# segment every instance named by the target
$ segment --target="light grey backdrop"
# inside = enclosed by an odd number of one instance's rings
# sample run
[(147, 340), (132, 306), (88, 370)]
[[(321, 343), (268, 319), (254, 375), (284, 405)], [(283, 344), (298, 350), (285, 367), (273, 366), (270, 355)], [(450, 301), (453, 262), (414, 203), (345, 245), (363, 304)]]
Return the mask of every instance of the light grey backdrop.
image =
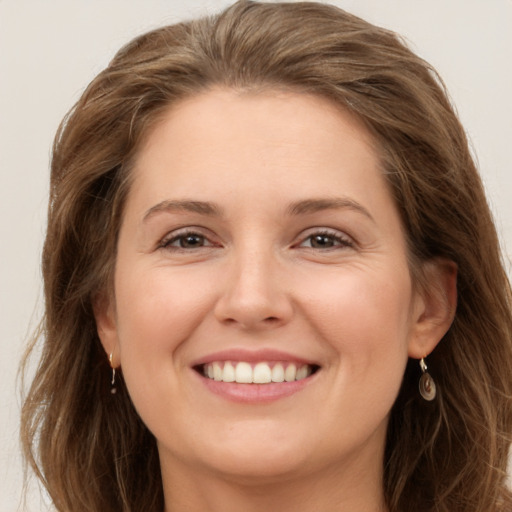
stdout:
[[(0, 0), (0, 321), (0, 512), (12, 512), (18, 509), (22, 483), (21, 462), (17, 437), (19, 404), (15, 382), (18, 363), (27, 335), (35, 325), (41, 306), (39, 257), (44, 231), (50, 145), (60, 119), (76, 100), (89, 80), (104, 67), (117, 49), (136, 34), (159, 25), (217, 10), (230, 2), (223, 0), (46, 0)], [(447, 84), (475, 150), (504, 245), (512, 251), (512, 31), (512, 0), (339, 0), (333, 3), (404, 35), (416, 51), (437, 67)], [(26, 510), (44, 510), (37, 494), (31, 492)]]

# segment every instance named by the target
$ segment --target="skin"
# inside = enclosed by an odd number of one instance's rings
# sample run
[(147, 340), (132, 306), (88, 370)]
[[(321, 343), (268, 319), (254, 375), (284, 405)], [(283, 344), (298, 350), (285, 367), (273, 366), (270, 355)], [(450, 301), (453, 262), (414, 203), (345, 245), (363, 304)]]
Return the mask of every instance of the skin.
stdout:
[[(139, 414), (158, 441), (167, 511), (301, 510), (385, 511), (382, 490), (382, 461), (389, 412), (396, 397), (408, 357), (420, 358), (431, 352), (450, 325), (455, 298), (455, 273), (452, 265), (436, 261), (425, 268), (435, 293), (419, 293), (411, 282), (402, 223), (383, 177), (372, 138), (356, 118), (324, 99), (298, 93), (213, 90), (173, 105), (152, 132), (139, 152), (120, 233), (115, 276), (115, 300), (96, 309), (98, 331), (107, 354), (114, 353), (114, 364), (121, 367), (130, 394)], [(298, 393), (266, 403), (240, 403), (212, 393), (192, 365), (213, 352), (234, 349), (253, 351), (273, 348), (320, 365), (320, 369)], [(217, 213), (168, 206), (175, 200), (214, 203)], [(196, 233), (186, 245), (185, 234)], [(302, 204), (291, 213), (290, 205)], [(338, 202), (327, 207), (325, 200)]]

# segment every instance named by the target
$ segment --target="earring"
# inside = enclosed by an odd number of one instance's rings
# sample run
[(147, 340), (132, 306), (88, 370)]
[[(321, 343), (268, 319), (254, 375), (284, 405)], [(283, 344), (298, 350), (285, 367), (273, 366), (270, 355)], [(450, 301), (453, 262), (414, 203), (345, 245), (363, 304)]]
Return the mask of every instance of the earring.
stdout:
[(420, 367), (422, 372), (419, 382), (419, 391), (422, 397), (427, 401), (432, 401), (436, 396), (436, 386), (434, 381), (430, 374), (427, 371), (427, 366), (423, 357), (419, 362)]
[(109, 362), (112, 369), (111, 390), (111, 394), (116, 394), (117, 390), (116, 386), (115, 385), (115, 379), (116, 371), (114, 366), (113, 365), (113, 353), (110, 353), (109, 358)]

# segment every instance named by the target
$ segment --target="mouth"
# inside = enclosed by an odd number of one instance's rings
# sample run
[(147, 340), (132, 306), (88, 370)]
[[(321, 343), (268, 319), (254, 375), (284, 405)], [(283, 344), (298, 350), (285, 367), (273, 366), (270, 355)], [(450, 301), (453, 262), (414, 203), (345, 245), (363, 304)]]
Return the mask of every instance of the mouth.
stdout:
[(319, 369), (319, 365), (280, 361), (261, 361), (257, 362), (237, 361), (214, 361), (194, 366), (194, 370), (207, 379), (218, 382), (244, 384), (270, 384), (287, 383), (304, 380), (316, 373)]
[(238, 348), (232, 348), (207, 355), (192, 363), (191, 368), (198, 379), (208, 391), (228, 401), (246, 404), (265, 404), (301, 393), (305, 389), (313, 386), (322, 367), (315, 361), (305, 359), (294, 354), (268, 348), (262, 348), (256, 351), (251, 351)]

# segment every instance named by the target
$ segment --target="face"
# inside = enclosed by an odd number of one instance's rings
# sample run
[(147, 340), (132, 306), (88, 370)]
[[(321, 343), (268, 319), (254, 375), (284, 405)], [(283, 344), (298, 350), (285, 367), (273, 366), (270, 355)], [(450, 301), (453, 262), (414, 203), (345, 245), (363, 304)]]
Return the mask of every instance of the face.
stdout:
[(107, 352), (113, 351), (137, 411), (157, 439), (163, 470), (171, 473), (185, 467), (214, 474), (274, 477), (336, 470), (345, 467), (376, 467), (382, 458), (388, 414), (398, 392), (408, 355), (417, 350), (424, 304), (412, 286), (400, 218), (381, 173), (371, 137), (357, 119), (322, 98), (294, 93), (243, 93), (217, 89), (172, 106), (139, 153), (119, 237), (115, 279), (115, 302), (97, 314), (99, 334)]

